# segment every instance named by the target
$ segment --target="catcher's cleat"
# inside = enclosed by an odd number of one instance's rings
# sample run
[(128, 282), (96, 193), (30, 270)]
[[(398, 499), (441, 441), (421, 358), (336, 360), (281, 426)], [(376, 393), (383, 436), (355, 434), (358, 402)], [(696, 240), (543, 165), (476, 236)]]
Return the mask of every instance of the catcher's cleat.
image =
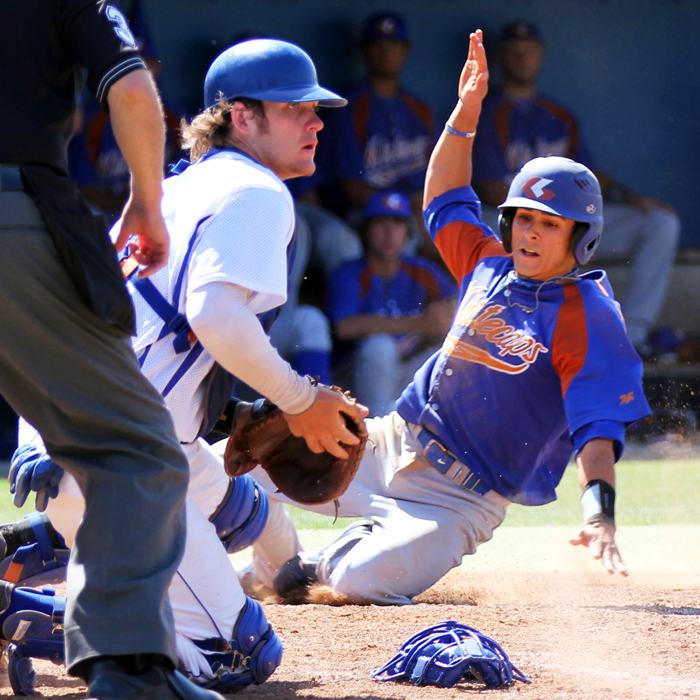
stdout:
[(307, 602), (306, 597), (309, 587), (316, 583), (323, 583), (328, 584), (330, 575), (338, 559), (346, 554), (361, 540), (372, 533), (373, 523), (363, 520), (359, 520), (350, 524), (336, 540), (318, 551), (309, 553), (303, 552), (289, 560), (281, 567), (273, 583), (274, 589), (278, 596), (288, 602), (297, 603)]

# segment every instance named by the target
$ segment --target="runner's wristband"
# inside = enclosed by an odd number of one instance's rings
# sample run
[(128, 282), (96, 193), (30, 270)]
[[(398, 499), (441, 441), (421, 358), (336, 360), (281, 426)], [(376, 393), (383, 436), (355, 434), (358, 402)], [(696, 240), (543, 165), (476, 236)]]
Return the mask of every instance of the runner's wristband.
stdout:
[(444, 129), (448, 134), (462, 137), (467, 138), (472, 138), (476, 135), (476, 131), (472, 132), (462, 132), (457, 130), (450, 124), (446, 122), (444, 128)]
[(583, 515), (585, 524), (605, 522), (615, 526), (615, 515), (614, 511), (615, 497), (615, 489), (605, 481), (600, 479), (595, 479), (588, 482), (581, 497), (581, 503), (583, 510)]

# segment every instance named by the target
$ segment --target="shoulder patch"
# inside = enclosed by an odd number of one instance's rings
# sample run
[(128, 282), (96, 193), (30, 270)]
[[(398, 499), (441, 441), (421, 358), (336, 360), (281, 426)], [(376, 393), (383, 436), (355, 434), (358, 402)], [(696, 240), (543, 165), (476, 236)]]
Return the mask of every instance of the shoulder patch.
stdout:
[(137, 43), (133, 34), (130, 29), (126, 19), (119, 9), (112, 5), (107, 5), (105, 15), (110, 22), (116, 25), (113, 30), (119, 39), (128, 46), (134, 49), (137, 48)]

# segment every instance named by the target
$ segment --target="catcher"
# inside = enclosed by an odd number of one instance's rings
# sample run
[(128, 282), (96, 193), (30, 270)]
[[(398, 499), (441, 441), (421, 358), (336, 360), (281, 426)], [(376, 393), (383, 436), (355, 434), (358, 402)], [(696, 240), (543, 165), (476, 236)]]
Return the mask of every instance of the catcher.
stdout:
[[(284, 410), (283, 420), (293, 435), (304, 439), (313, 454), (327, 451), (340, 460), (349, 457), (343, 445), (357, 446), (361, 439), (347, 429), (343, 414), (360, 423), (368, 411), (339, 392), (313, 384), (293, 371), (270, 344), (263, 327), (286, 298), (288, 253), (292, 247), (295, 208), (283, 180), (313, 173), (317, 134), (323, 125), (316, 111), (319, 106), (342, 107), (347, 101), (319, 85), (311, 58), (297, 46), (276, 40), (253, 40), (230, 47), (213, 62), (204, 81), (204, 111), (183, 128), (192, 163), (164, 182), (163, 212), (172, 242), (168, 267), (144, 281), (135, 274), (137, 267), (129, 257), (122, 264), (136, 311), (137, 331), (133, 344), (143, 372), (163, 395), (190, 466), (185, 555), (170, 588), (180, 663), (193, 679), (225, 691), (265, 680), (280, 662), (281, 646), (256, 602), (246, 599), (220, 538), (232, 549), (241, 546), (241, 527), (250, 541), (266, 521), (264, 498), (251, 478), (230, 480), (220, 458), (202, 438), (222, 414), (237, 377)], [(74, 480), (65, 474), (46, 510), (55, 529), (66, 541), (54, 539), (53, 548), (70, 546), (83, 509), (82, 493)], [(55, 470), (42, 458), (40, 446), (17, 455), (15, 462), (15, 490), (20, 502), (30, 489), (49, 496), (57, 481)], [(240, 643), (251, 637), (256, 654), (241, 667)], [(24, 526), (25, 546), (40, 529)]]
[[(642, 365), (627, 336), (619, 308), (603, 270), (579, 274), (576, 269), (590, 260), (603, 230), (602, 199), (596, 178), (586, 167), (562, 157), (536, 158), (516, 174), (502, 208), (498, 235), (480, 221), (480, 205), (471, 188), (471, 151), (488, 77), (481, 31), (470, 36), (469, 55), (459, 82), (458, 101), (432, 154), (425, 187), (424, 218), (438, 249), (460, 285), (460, 301), (451, 328), (441, 348), (418, 371), (397, 402), (397, 411), (366, 422), (373, 449), (366, 451), (356, 477), (340, 500), (339, 515), (368, 518), (355, 523), (334, 543), (319, 552), (303, 552), (291, 521), (283, 511), (283, 501), (261, 469), (251, 472), (268, 491), (272, 505), (267, 527), (254, 546), (254, 563), (246, 572), (284, 598), (308, 600), (307, 592), (329, 594), (311, 583), (324, 584), (337, 601), (405, 605), (492, 537), (512, 502), (530, 506), (551, 502), (570, 457), (575, 454), (581, 486), (584, 526), (571, 543), (585, 545), (609, 572), (627, 573), (615, 543), (615, 463), (624, 449), (626, 425), (649, 414), (641, 383)], [(304, 507), (333, 515), (331, 505)]]

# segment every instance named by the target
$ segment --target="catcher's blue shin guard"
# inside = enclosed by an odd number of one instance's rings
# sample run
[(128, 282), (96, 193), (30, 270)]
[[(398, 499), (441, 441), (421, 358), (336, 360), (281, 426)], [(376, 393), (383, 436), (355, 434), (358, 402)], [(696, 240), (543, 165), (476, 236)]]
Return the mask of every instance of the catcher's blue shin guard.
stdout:
[(19, 546), (13, 554), (4, 558), (0, 563), (0, 579), (14, 583), (35, 587), (65, 582), (66, 570), (70, 552), (66, 547), (60, 534), (55, 533), (63, 547), (55, 547), (47, 529), (47, 519), (42, 513), (33, 512), (23, 516), (31, 527), (34, 542)]
[(6, 647), (9, 678), (14, 694), (22, 696), (34, 694), (36, 675), (32, 665), (32, 658), (46, 659), (56, 664), (64, 664), (64, 636), (62, 627), (65, 609), (66, 598), (55, 596), (53, 589), (45, 589), (41, 592), (24, 588), (13, 588), (9, 596), (3, 595), (8, 605), (0, 615), (2, 645)]
[(267, 522), (269, 507), (269, 501), (266, 493), (249, 474), (230, 479), (230, 484), (226, 494), (216, 511), (209, 519), (215, 525), (218, 535), (225, 547), (227, 552), (231, 554), (241, 551), (252, 545), (262, 532)]
[(409, 638), (389, 662), (369, 673), (377, 681), (406, 680), (418, 685), (432, 685), (440, 687), (451, 687), (461, 680), (482, 683), (489, 688), (498, 688), (517, 680), (527, 683), (531, 683), (512, 663), (503, 649), (493, 640), (475, 629), (454, 621), (447, 621), (424, 629)]
[(260, 603), (248, 597), (237, 619), (231, 640), (216, 638), (204, 640), (195, 640), (195, 644), (204, 652), (216, 677), (210, 680), (190, 676), (191, 679), (207, 688), (224, 693), (234, 692), (253, 684), (259, 685), (266, 681), (280, 664), (282, 656), (282, 643), (275, 632), (267, 621)]
[(346, 554), (361, 540), (372, 533), (373, 523), (360, 520), (350, 524), (335, 541), (316, 552), (303, 552), (284, 563), (276, 575), (273, 585), (274, 589), (278, 596), (290, 602), (305, 602), (304, 598), (308, 589), (312, 584), (326, 581), (337, 559)]

